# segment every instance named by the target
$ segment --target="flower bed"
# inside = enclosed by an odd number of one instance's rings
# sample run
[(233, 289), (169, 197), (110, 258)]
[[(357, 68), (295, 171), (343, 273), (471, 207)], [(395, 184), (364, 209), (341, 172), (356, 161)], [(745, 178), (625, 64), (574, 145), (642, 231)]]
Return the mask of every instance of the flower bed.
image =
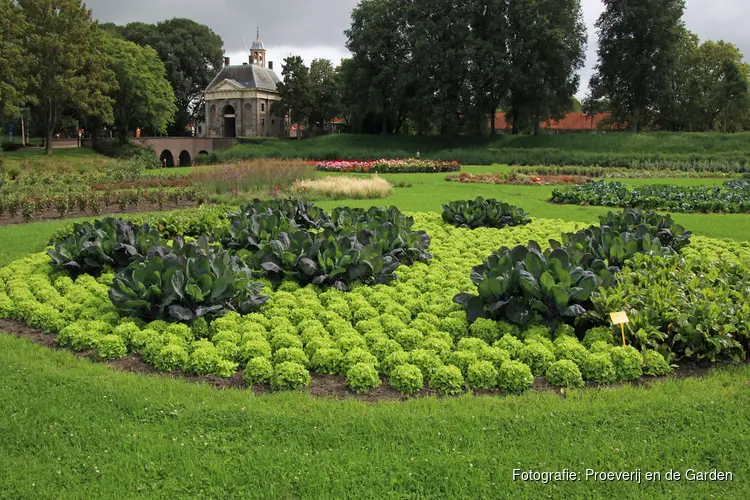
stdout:
[(514, 171), (509, 172), (499, 173), (474, 174), (466, 172), (448, 175), (445, 180), (451, 182), (472, 183), (489, 184), (536, 185), (575, 184), (581, 184), (590, 179), (586, 176), (578, 175), (527, 175)]
[(393, 160), (383, 159), (372, 161), (328, 161), (316, 163), (316, 168), (320, 171), (350, 173), (429, 173), (452, 172), (460, 171), (461, 167), (460, 163), (456, 161), (451, 162), (432, 160), (425, 160), (414, 158), (408, 159), (395, 159)]

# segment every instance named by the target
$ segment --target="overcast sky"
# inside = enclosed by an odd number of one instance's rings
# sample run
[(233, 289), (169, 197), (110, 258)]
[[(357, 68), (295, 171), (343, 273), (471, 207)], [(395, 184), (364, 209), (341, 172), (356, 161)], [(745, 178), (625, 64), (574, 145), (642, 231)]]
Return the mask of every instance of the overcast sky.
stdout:
[[(88, 0), (87, 4), (100, 21), (122, 24), (134, 21), (153, 23), (173, 17), (186, 17), (208, 26), (222, 37), (226, 52), (234, 64), (246, 61), (245, 39), (249, 45), (256, 37), (256, 26), (260, 26), (261, 37), (268, 51), (267, 59), (275, 62), (275, 70), (280, 73), (282, 60), (289, 55), (300, 55), (308, 64), (315, 58), (329, 58), (335, 65), (348, 56), (343, 31), (349, 27), (351, 12), (358, 0), (155, 0)], [(684, 19), (687, 27), (702, 39), (724, 40), (736, 44), (749, 60), (750, 52), (750, 31), (747, 27), (747, 20), (750, 16), (750, 0), (686, 0), (687, 7)], [(604, 8), (600, 0), (582, 0), (589, 39), (586, 67), (582, 73), (582, 87), (578, 92), (579, 97), (585, 93), (592, 67), (596, 61), (596, 35), (594, 23)]]

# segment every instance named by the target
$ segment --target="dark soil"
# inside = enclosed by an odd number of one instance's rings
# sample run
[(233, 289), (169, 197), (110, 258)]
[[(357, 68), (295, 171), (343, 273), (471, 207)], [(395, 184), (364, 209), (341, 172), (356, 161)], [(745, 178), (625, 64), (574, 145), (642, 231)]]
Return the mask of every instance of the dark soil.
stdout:
[[(58, 346), (55, 334), (45, 334), (39, 329), (29, 327), (17, 321), (0, 319), (0, 331), (21, 338), (25, 338), (43, 346), (68, 351), (82, 358), (86, 358), (92, 361), (105, 363), (111, 367), (120, 371), (179, 379), (195, 383), (205, 383), (220, 389), (247, 389), (241, 370), (228, 379), (215, 376), (200, 376), (179, 372), (164, 373), (147, 364), (139, 356), (129, 356), (116, 360), (100, 361), (95, 358), (92, 352), (74, 352)], [(348, 389), (344, 376), (318, 374), (312, 373), (310, 386), (304, 390), (313, 396), (342, 400), (347, 399), (355, 399), (367, 402), (375, 402), (383, 400), (392, 400), (405, 401), (413, 397), (424, 397), (439, 396), (438, 392), (425, 387), (413, 396), (405, 396), (389, 386), (385, 377), (380, 387), (364, 394), (356, 394)], [(626, 384), (650, 389), (653, 381), (670, 378), (679, 379), (704, 376), (716, 365), (688, 363), (677, 367), (672, 374), (664, 377), (646, 377), (630, 382), (603, 385), (590, 382), (585, 383), (587, 388), (614, 388)], [(530, 390), (553, 392), (562, 397), (566, 397), (566, 390), (552, 386), (542, 377), (536, 377)], [(273, 390), (266, 384), (257, 384), (251, 388), (255, 394), (270, 394)], [(476, 390), (472, 393), (481, 396), (504, 396), (504, 391), (494, 390)]]
[(55, 220), (61, 220), (85, 217), (103, 217), (116, 214), (166, 211), (187, 208), (192, 208), (198, 205), (196, 202), (183, 201), (178, 203), (164, 203), (161, 207), (157, 204), (147, 203), (142, 203), (136, 206), (130, 206), (123, 209), (117, 206), (109, 206), (104, 209), (98, 215), (90, 211), (73, 211), (66, 213), (62, 218), (57, 211), (53, 210), (37, 213), (30, 219), (26, 221), (20, 213), (14, 217), (4, 213), (0, 217), (0, 227), (15, 224)]

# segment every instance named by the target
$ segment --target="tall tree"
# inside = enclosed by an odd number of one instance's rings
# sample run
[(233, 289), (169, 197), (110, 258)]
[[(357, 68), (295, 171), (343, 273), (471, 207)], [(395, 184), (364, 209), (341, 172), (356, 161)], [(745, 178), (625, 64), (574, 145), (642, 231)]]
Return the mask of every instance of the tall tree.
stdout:
[(510, 118), (515, 133), (524, 128), (530, 128), (536, 134), (540, 134), (540, 122), (562, 118), (569, 111), (573, 94), (577, 91), (580, 79), (577, 71), (584, 65), (586, 36), (580, 0), (509, 0), (509, 46), (512, 76), (509, 87), (509, 97), (505, 107), (509, 110)]
[(297, 134), (298, 140), (302, 135), (301, 124), (308, 121), (312, 104), (312, 99), (309, 70), (300, 56), (289, 56), (284, 61), (282, 68), (283, 81), (278, 84), (278, 89), (281, 99), (273, 112), (280, 116), (289, 116), (292, 123), (297, 124)]
[(114, 125), (120, 137), (126, 137), (130, 131), (140, 126), (149, 129), (158, 134), (165, 133), (169, 124), (173, 121), (176, 111), (175, 96), (171, 86), (167, 80), (164, 64), (154, 49), (149, 46), (142, 47), (132, 42), (107, 36), (105, 40), (104, 48), (110, 60), (109, 64), (115, 73), (119, 87), (114, 96)]
[(18, 4), (23, 9), (28, 23), (35, 28), (27, 34), (26, 50), (34, 56), (29, 69), (29, 93), (34, 96), (44, 117), (47, 153), (51, 153), (51, 140), (62, 111), (66, 107), (74, 109), (82, 115), (101, 117), (105, 121), (111, 122), (113, 100), (110, 95), (117, 85), (114, 73), (108, 68), (106, 55), (103, 50), (105, 33), (99, 29), (90, 12), (80, 0), (19, 0)]
[[(357, 81), (367, 84), (366, 98), (369, 110), (376, 112), (381, 116), (381, 134), (392, 133), (397, 127), (397, 114), (405, 109), (406, 68), (409, 48), (404, 16), (406, 0), (363, 0), (352, 12), (352, 26), (344, 32), (347, 36), (347, 47), (352, 54), (352, 63), (356, 69)], [(402, 112), (400, 118), (405, 119)]]
[(310, 112), (309, 117), (310, 125), (321, 131), (325, 130), (332, 119), (336, 117), (340, 108), (339, 104), (338, 77), (337, 73), (330, 60), (322, 59), (316, 59), (312, 61), (309, 69), (310, 101)]
[(142, 23), (131, 23), (120, 29), (124, 38), (140, 45), (148, 45), (154, 48), (165, 64), (168, 79), (174, 91), (178, 110), (173, 124), (169, 128), (169, 134), (185, 135), (188, 123), (192, 120), (199, 120), (203, 111), (203, 92), (216, 75), (223, 63), (223, 42), (220, 36), (207, 27), (189, 19), (175, 18), (158, 23), (156, 26)]
[(721, 74), (715, 99), (716, 107), (719, 111), (721, 119), (721, 129), (724, 133), (736, 130), (743, 118), (747, 115), (750, 104), (750, 90), (747, 75), (746, 68), (744, 69), (735, 61), (727, 59), (723, 62)]
[(0, 101), (0, 119), (4, 116), (17, 117), (27, 98), (25, 94), (27, 86), (27, 67), (30, 58), (23, 49), (24, 35), (29, 31), (22, 9), (18, 7), (14, 0), (0, 0), (0, 49)]
[(669, 91), (669, 79), (677, 60), (677, 48), (683, 32), (682, 17), (685, 5), (683, 0), (603, 0), (605, 10), (596, 23), (599, 33), (598, 63), (596, 69), (601, 94), (610, 100), (615, 119), (622, 123), (629, 121), (632, 132), (639, 132)]

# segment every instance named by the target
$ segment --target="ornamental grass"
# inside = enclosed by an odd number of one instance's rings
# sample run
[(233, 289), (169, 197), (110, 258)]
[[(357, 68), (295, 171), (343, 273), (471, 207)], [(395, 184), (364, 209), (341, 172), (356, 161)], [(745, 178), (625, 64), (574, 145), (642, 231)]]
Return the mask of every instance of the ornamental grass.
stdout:
[(189, 177), (192, 184), (200, 187), (213, 194), (235, 193), (270, 189), (276, 186), (287, 186), (303, 180), (312, 179), (316, 172), (315, 166), (308, 165), (305, 161), (298, 160), (257, 159), (257, 160), (241, 161), (214, 167), (194, 168)]
[(393, 187), (389, 182), (377, 176), (366, 178), (355, 178), (343, 176), (331, 176), (312, 180), (303, 180), (295, 182), (293, 186), (293, 190), (301, 192), (310, 197), (336, 199), (367, 199), (384, 198), (391, 194)]

